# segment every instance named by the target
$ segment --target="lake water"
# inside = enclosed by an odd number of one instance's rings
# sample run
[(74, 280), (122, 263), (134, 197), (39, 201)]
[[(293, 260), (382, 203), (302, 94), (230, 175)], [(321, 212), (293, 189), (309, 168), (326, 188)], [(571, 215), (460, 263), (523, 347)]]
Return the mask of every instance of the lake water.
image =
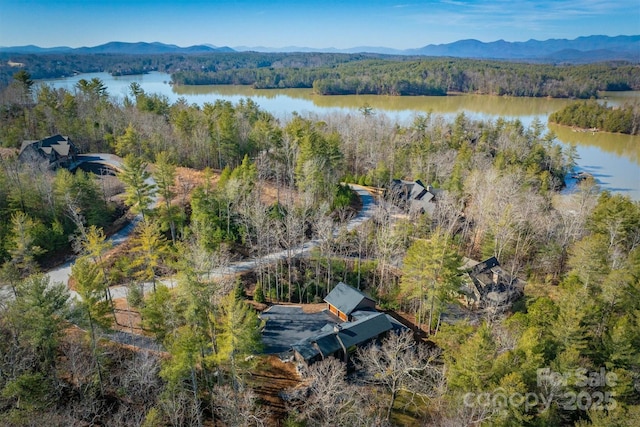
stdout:
[[(174, 86), (169, 84), (170, 75), (155, 72), (143, 75), (114, 77), (107, 73), (84, 74), (63, 79), (47, 80), (47, 84), (72, 90), (79, 79), (100, 78), (107, 87), (110, 95), (121, 99), (129, 93), (129, 85), (133, 82), (138, 82), (145, 92), (165, 95), (171, 103), (183, 97), (190, 104), (214, 103), (218, 98), (235, 103), (244, 98), (251, 98), (264, 110), (285, 121), (295, 112), (304, 115), (311, 113), (318, 114), (333, 112), (360, 114), (358, 109), (369, 105), (378, 114), (384, 114), (404, 124), (416, 114), (432, 113), (452, 118), (463, 111), (469, 118), (494, 120), (499, 117), (518, 119), (528, 126), (535, 118), (546, 124), (548, 115), (572, 102), (564, 99), (498, 97), (482, 95), (460, 95), (441, 97), (429, 97), (425, 96), (405, 97), (366, 95), (328, 96), (314, 95), (311, 89), (298, 89), (258, 90), (243, 86)], [(640, 200), (640, 137), (603, 133), (575, 132), (568, 128), (550, 125), (550, 129), (557, 135), (558, 141), (564, 144), (575, 144), (580, 157), (578, 161), (579, 169), (589, 172), (595, 177), (602, 188), (628, 195), (635, 200)], [(619, 105), (626, 102), (640, 102), (640, 92), (609, 93), (604, 94), (609, 105)]]

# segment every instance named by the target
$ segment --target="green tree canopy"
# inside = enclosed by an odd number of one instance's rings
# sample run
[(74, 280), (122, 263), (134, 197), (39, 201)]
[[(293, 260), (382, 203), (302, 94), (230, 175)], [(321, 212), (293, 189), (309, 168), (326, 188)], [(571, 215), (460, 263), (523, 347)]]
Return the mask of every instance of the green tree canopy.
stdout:
[(409, 248), (403, 261), (402, 274), (400, 285), (401, 293), (412, 303), (413, 311), (418, 319), (418, 325), (422, 325), (428, 306), (429, 326), (429, 331), (432, 331), (434, 317), (439, 319), (442, 311), (446, 305), (459, 290), (461, 279), (460, 273), (461, 259), (446, 235), (436, 230), (428, 239), (416, 239)]
[(129, 153), (124, 159), (122, 170), (118, 175), (125, 186), (125, 194), (126, 196), (125, 203), (130, 206), (133, 212), (142, 214), (143, 220), (154, 202), (156, 186), (151, 178), (151, 174), (147, 169), (147, 163), (138, 157)]

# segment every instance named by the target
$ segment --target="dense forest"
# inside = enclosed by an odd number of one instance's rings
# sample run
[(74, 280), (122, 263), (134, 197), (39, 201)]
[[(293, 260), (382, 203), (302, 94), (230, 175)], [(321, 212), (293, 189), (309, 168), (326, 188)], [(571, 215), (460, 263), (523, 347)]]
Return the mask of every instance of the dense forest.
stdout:
[(556, 123), (567, 126), (574, 126), (578, 128), (598, 130), (608, 132), (636, 135), (640, 134), (640, 107), (636, 104), (634, 105), (626, 104), (620, 107), (611, 107), (606, 104), (601, 104), (594, 101), (575, 103), (551, 114), (549, 118), (550, 122)]
[(0, 53), (0, 87), (9, 84), (18, 64), (35, 79), (61, 77), (81, 73), (104, 71), (117, 75), (158, 71), (170, 73), (173, 83), (183, 85), (226, 84), (251, 85), (257, 88), (313, 88), (317, 93), (325, 95), (349, 94), (408, 95), (445, 95), (451, 92), (475, 93), (513, 96), (575, 98), (587, 99), (598, 95), (598, 91), (625, 90), (640, 90), (640, 79), (637, 65), (621, 62), (580, 65), (559, 65), (448, 58), (433, 58), (371, 54), (221, 52), (208, 54), (179, 55), (171, 54), (143, 55), (93, 54), (16, 54)]
[(183, 70), (172, 74), (172, 80), (177, 84), (250, 84), (257, 88), (311, 87), (321, 95), (350, 94), (405, 95), (445, 95), (450, 92), (459, 92), (514, 96), (572, 98), (588, 98), (597, 96), (599, 90), (630, 90), (640, 88), (637, 66), (628, 64), (599, 64), (572, 66), (538, 65), (519, 63), (446, 58), (402, 60), (375, 59), (352, 61), (334, 65), (308, 68), (253, 67), (230, 70), (221, 69)]
[[(145, 55), (115, 54), (85, 54), (69, 53), (27, 54), (5, 53), (0, 52), (0, 88), (11, 82), (13, 74), (18, 70), (9, 64), (22, 64), (22, 68), (30, 74), (33, 79), (44, 79), (70, 76), (78, 73), (107, 72), (115, 75), (128, 74), (138, 74), (153, 71), (172, 73), (182, 70), (194, 70), (206, 72), (213, 70), (222, 71), (271, 67), (278, 68), (313, 68), (321, 66), (330, 67), (341, 63), (383, 57), (377, 54), (341, 54), (289, 53), (225, 52), (210, 54), (153, 54)], [(389, 56), (392, 61), (404, 61), (405, 56)]]
[[(570, 195), (558, 193), (576, 162), (574, 149), (561, 147), (539, 121), (527, 127), (517, 120), (475, 121), (460, 113), (453, 121), (428, 113), (403, 126), (368, 108), (359, 115), (294, 116), (283, 124), (250, 100), (192, 105), (147, 93), (133, 83), (125, 100), (115, 102), (99, 79), (81, 80), (73, 91), (34, 85), (29, 73), (18, 73), (0, 95), (0, 292), (0, 423), (4, 425), (285, 426), (458, 425), (514, 426), (632, 426), (640, 424), (640, 204), (624, 196), (601, 191), (592, 180), (585, 180)], [(381, 308), (415, 321), (412, 333), (391, 335), (376, 346), (359, 348), (350, 367), (331, 357), (310, 366), (294, 388), (276, 389), (276, 401), (267, 399), (281, 374), (261, 351), (259, 310), (270, 303), (318, 303), (341, 280), (373, 296)], [(82, 152), (114, 153), (124, 159), (116, 175), (44, 170), (17, 161), (21, 140), (42, 138), (57, 133), (69, 135)], [(526, 281), (525, 294), (514, 305), (472, 308), (460, 290), (464, 257), (481, 260), (494, 255), (508, 274)], [(434, 213), (398, 215), (392, 192), (385, 192), (393, 178), (419, 179), (439, 190)], [(342, 181), (372, 186), (380, 193), (373, 218), (351, 231), (345, 225), (359, 204)], [(114, 248), (107, 236), (132, 214), (141, 216), (124, 249)], [(54, 283), (42, 271), (73, 256), (71, 287)], [(254, 260), (252, 274), (234, 277), (211, 274), (238, 260)], [(145, 336), (143, 343), (122, 345), (121, 335)], [(304, 257), (299, 244), (313, 239), (320, 243)], [(124, 287), (126, 298), (114, 298), (111, 292)], [(124, 321), (123, 312), (138, 319), (136, 324)], [(272, 252), (284, 252), (284, 257), (268, 261)]]

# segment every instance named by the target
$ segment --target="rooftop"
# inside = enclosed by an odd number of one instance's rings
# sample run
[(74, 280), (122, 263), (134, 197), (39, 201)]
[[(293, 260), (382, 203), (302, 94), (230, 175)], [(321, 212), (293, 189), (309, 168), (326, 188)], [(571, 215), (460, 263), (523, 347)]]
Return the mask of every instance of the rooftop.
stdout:
[(349, 286), (342, 282), (339, 282), (336, 286), (326, 297), (324, 301), (335, 307), (343, 313), (349, 315), (361, 305), (366, 299), (375, 305), (375, 300), (374, 300), (358, 290)]

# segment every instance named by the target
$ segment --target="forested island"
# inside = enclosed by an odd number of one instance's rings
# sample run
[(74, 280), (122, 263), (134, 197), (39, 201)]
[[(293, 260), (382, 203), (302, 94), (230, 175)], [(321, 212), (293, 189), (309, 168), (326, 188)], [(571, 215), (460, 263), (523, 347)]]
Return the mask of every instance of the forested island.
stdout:
[(470, 93), (532, 97), (576, 98), (585, 99), (598, 96), (598, 91), (640, 90), (640, 76), (637, 65), (626, 62), (615, 62), (575, 65), (536, 64), (501, 61), (372, 54), (219, 52), (206, 54), (166, 54), (144, 55), (92, 54), (16, 54), (0, 53), (0, 86), (8, 84), (16, 71), (15, 64), (19, 64), (35, 79), (62, 77), (82, 73), (105, 71), (115, 75), (131, 74), (158, 71), (169, 73), (174, 84), (185, 85), (204, 85), (219, 84), (250, 85), (256, 88), (312, 88), (316, 93), (324, 95), (368, 94), (402, 96), (413, 95), (445, 95), (449, 93)]
[[(640, 424), (640, 204), (625, 196), (601, 191), (593, 180), (583, 180), (571, 194), (559, 194), (576, 163), (575, 150), (560, 146), (538, 120), (528, 127), (516, 120), (477, 121), (461, 114), (450, 120), (431, 114), (419, 115), (404, 125), (367, 108), (359, 115), (303, 116), (297, 113), (283, 123), (250, 100), (189, 105), (182, 100), (173, 103), (132, 83), (124, 101), (113, 99), (100, 79), (81, 80), (73, 91), (35, 85), (30, 73), (18, 72), (0, 94), (0, 410), (0, 425), (218, 426), (370, 426), (469, 425), (632, 426)], [(266, 309), (281, 304), (316, 308), (341, 282), (366, 295), (379, 311), (406, 327), (365, 345), (343, 349), (350, 363), (328, 356), (307, 364), (264, 353), (262, 334)], [(459, 88), (475, 65), (478, 81), (516, 88), (506, 78), (521, 69), (522, 93), (532, 93), (552, 80), (536, 66), (438, 60), (447, 71), (434, 76), (433, 87)], [(50, 157), (31, 163), (18, 156), (24, 140), (39, 142), (59, 133), (80, 153), (106, 153), (120, 159), (117, 168), (89, 171), (49, 168)], [(587, 94), (598, 88), (638, 88), (632, 66), (548, 67), (574, 76), (553, 89)], [(489, 299), (473, 292), (471, 260), (484, 261), (490, 274), (511, 279)], [(377, 71), (400, 77), (405, 66), (427, 82), (434, 72), (426, 62), (379, 63), (360, 78), (373, 80)], [(365, 62), (336, 65), (326, 82), (348, 86)], [(411, 198), (393, 186), (420, 183), (434, 201), (410, 210)], [(70, 283), (56, 283), (46, 273), (65, 261), (72, 262)], [(120, 245), (107, 238), (135, 218), (133, 233)], [(278, 73), (272, 62), (247, 74), (272, 78)], [(517, 281), (524, 289), (516, 300), (501, 298)], [(286, 72), (312, 75), (320, 69), (301, 66)], [(354, 194), (353, 187), (367, 193), (367, 200)], [(457, 72), (461, 80), (441, 82)]]
[(601, 131), (634, 135), (640, 134), (640, 106), (628, 104), (618, 107), (613, 107), (593, 101), (575, 103), (553, 113), (549, 117), (549, 121), (555, 123), (567, 126), (572, 126), (581, 129), (589, 129), (593, 131)]

